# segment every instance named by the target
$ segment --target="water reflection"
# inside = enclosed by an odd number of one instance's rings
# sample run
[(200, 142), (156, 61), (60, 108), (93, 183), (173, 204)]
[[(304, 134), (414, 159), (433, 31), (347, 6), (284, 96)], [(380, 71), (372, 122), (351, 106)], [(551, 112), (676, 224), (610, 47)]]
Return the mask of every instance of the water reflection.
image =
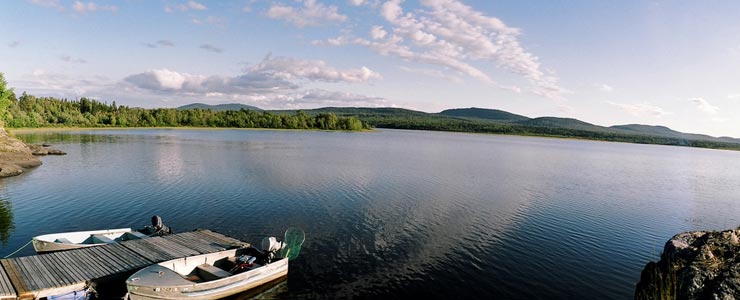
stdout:
[(5, 247), (12, 233), (15, 228), (13, 217), (12, 203), (4, 199), (0, 199), (0, 240)]
[[(12, 203), (6, 199), (0, 198), (0, 240), (2, 243), (3, 247), (6, 246), (11, 234), (14, 230), (15, 226), (13, 218), (13, 214)], [(4, 192), (5, 188), (4, 186), (4, 182), (0, 181), (0, 191)]]

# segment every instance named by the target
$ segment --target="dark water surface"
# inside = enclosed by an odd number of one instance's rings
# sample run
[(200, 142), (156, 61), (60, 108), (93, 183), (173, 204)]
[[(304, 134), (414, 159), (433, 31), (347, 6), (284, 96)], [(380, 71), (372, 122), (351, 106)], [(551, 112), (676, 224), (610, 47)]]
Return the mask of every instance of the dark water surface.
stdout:
[[(44, 165), (21, 176), (0, 180), (0, 233), (3, 257), (41, 233), (143, 226), (156, 213), (178, 232), (204, 227), (256, 244), (266, 235), (280, 236), (289, 225), (304, 228), (307, 238), (300, 257), (291, 263), (287, 285), (272, 297), (285, 299), (346, 298), (399, 299), (413, 297), (455, 299), (630, 299), (644, 263), (657, 258), (664, 242), (676, 233), (687, 230), (732, 228), (740, 223), (740, 152), (674, 147), (504, 136), (389, 130), (361, 133), (302, 131), (196, 130), (101, 130), (22, 134), (17, 137), (38, 143), (47, 142), (69, 154), (64, 157), (43, 157)], [(21, 255), (34, 254), (30, 246)]]

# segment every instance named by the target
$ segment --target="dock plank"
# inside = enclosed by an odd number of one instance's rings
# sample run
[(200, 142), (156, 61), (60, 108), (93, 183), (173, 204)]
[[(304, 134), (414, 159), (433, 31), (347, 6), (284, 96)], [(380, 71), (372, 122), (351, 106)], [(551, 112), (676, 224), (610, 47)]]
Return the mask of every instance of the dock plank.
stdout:
[(63, 252), (69, 257), (71, 262), (80, 266), (84, 273), (87, 278), (97, 278), (102, 276), (107, 272), (100, 268), (90, 261), (89, 257), (88, 259), (89, 252), (87, 248), (84, 249), (74, 250)]
[(209, 253), (215, 251), (222, 251), (217, 249), (223, 249), (220, 247), (213, 247), (210, 245), (202, 243), (202, 242), (187, 238), (178, 236), (179, 237), (168, 237), (168, 241), (187, 247), (196, 251), (200, 254)]
[(67, 285), (72, 282), (68, 282), (68, 276), (59, 272), (44, 256), (39, 255), (30, 257), (32, 262), (36, 265), (36, 267), (48, 276), (47, 279), (49, 280), (53, 287), (59, 287)]
[(0, 299), (11, 298), (15, 298), (17, 295), (13, 287), (8, 274), (4, 267), (0, 266)]
[(30, 256), (26, 257), (23, 257), (25, 264), (33, 270), (34, 274), (39, 280), (39, 288), (50, 287), (56, 287), (55, 281), (53, 277), (43, 265), (40, 260), (38, 256)]
[(210, 238), (218, 240), (225, 244), (229, 244), (233, 246), (234, 247), (238, 247), (248, 245), (250, 244), (240, 240), (224, 235), (220, 233), (209, 230), (196, 230), (198, 231), (193, 231), (201, 235), (210, 237)]
[(83, 270), (81, 265), (72, 262), (68, 255), (64, 252), (58, 252), (54, 253), (46, 254), (49, 255), (62, 266), (70, 272), (74, 274), (73, 281), (77, 282), (86, 280), (87, 276), (85, 276), (86, 272)]
[(81, 270), (81, 266), (74, 264), (66, 258), (66, 254), (63, 252), (58, 252), (54, 253), (50, 253), (46, 255), (49, 256), (49, 259), (57, 263), (60, 268), (64, 270), (69, 274), (71, 274), (71, 281), (76, 282), (85, 281), (87, 277), (84, 275), (84, 271)]
[(142, 256), (136, 253), (131, 250), (120, 244), (115, 244), (108, 247), (111, 252), (122, 260), (127, 264), (128, 268), (127, 270), (136, 269), (152, 264), (153, 262), (148, 260)]
[(30, 293), (31, 291), (25, 282), (20, 275), (20, 273), (15, 265), (12, 261), (7, 259), (2, 259), (4, 260), (0, 260), (0, 265), (2, 265), (6, 272), (10, 281), (18, 296), (20, 297)]
[(175, 254), (179, 257), (185, 257), (189, 256), (198, 255), (202, 253), (191, 246), (193, 245), (183, 245), (175, 242), (170, 239), (159, 238), (157, 239), (151, 239), (149, 242), (161, 248), (171, 250), (173, 254)]
[(48, 255), (38, 255), (39, 258), (52, 273), (52, 274), (57, 281), (58, 286), (62, 286), (69, 285), (75, 283), (76, 276), (67, 270), (61, 267), (62, 266), (53, 260), (52, 256)]
[(153, 262), (159, 262), (172, 259), (177, 258), (177, 256), (165, 251), (147, 241), (147, 239), (140, 240), (136, 240), (126, 241), (120, 244), (126, 247), (149, 260)]
[(171, 236), (167, 238), (173, 239), (177, 239), (181, 243), (187, 245), (192, 248), (199, 250), (201, 254), (205, 253), (209, 253), (218, 251), (222, 251), (230, 248), (230, 245), (224, 245), (218, 241), (210, 240), (205, 240), (200, 237), (197, 233), (193, 232), (186, 232), (188, 233), (183, 233), (177, 236)]
[(20, 260), (24, 257), (19, 258), (15, 258), (11, 260), (15, 265), (21, 276), (25, 281), (30, 290), (39, 290), (42, 285), (41, 280), (34, 275), (33, 271), (30, 267), (26, 265), (24, 261)]

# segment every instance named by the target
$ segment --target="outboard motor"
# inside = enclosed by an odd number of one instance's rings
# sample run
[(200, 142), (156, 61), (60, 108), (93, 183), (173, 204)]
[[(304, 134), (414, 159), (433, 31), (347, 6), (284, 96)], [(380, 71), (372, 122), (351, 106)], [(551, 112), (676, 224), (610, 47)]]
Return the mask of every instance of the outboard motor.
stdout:
[(262, 248), (266, 255), (268, 259), (268, 262), (272, 261), (277, 253), (285, 247), (285, 244), (282, 242), (277, 240), (277, 238), (273, 237), (265, 237), (262, 241)]
[(150, 236), (162, 236), (171, 234), (172, 232), (171, 228), (165, 226), (161, 217), (157, 215), (155, 215), (151, 218), (151, 222), (152, 226), (144, 229), (147, 231), (145, 233)]

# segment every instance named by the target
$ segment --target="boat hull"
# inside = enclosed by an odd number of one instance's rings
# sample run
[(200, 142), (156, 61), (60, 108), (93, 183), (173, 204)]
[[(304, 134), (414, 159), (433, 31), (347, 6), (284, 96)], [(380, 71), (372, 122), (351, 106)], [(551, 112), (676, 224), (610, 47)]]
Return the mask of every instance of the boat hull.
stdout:
[[(191, 299), (218, 299), (241, 293), (287, 276), (288, 272), (288, 259), (282, 259), (261, 267), (248, 271), (217, 280), (198, 283), (190, 282), (182, 278), (165, 278), (169, 276), (181, 276), (173, 272), (167, 272), (166, 268), (159, 265), (154, 265), (141, 270), (132, 276), (127, 282), (128, 298), (132, 300)], [(137, 284), (137, 280), (131, 280), (140, 276), (146, 276), (147, 273), (164, 277), (163, 281), (171, 284), (157, 286), (142, 284)]]
[[(112, 240), (125, 234), (135, 232), (130, 228), (122, 228), (118, 229), (114, 229), (59, 233), (36, 236), (32, 239), (32, 243), (36, 252), (40, 254), (44, 253), (69, 250), (97, 246), (104, 245), (108, 243), (83, 243), (83, 241), (93, 235), (98, 235), (110, 238)], [(68, 243), (57, 242), (57, 240), (65, 239), (71, 242)]]

